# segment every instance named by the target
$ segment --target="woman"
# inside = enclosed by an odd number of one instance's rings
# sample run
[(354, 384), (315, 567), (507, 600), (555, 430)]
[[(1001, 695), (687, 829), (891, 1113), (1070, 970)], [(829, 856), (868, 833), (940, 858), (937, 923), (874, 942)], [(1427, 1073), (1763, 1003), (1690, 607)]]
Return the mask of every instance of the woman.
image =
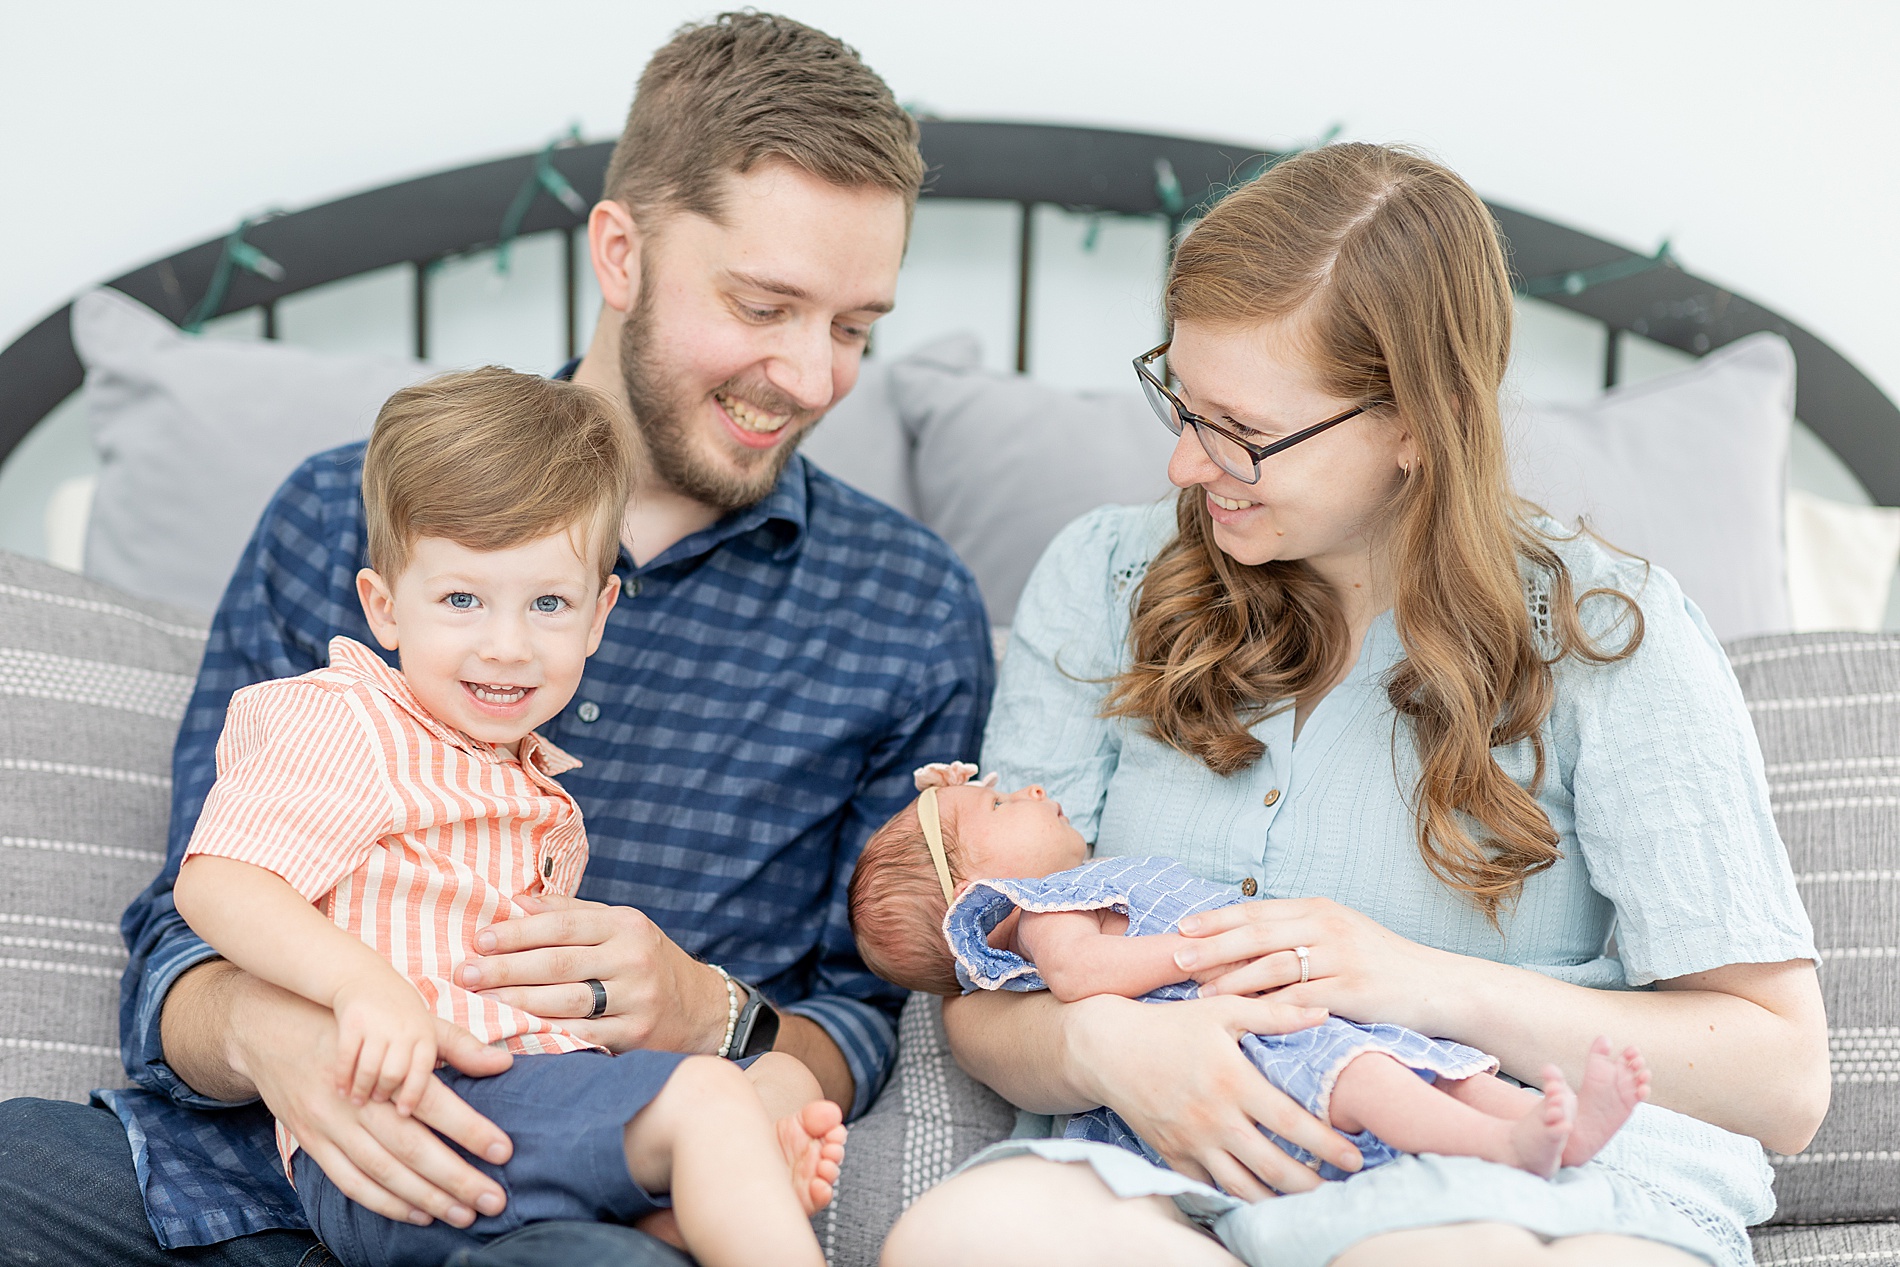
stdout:
[[(1453, 174), (1405, 150), (1342, 144), (1295, 157), (1222, 201), (1181, 243), (1167, 286), (1172, 343), (1137, 362), (1151, 400), (1180, 438), (1170, 464), (1176, 508), (1104, 508), (1070, 526), (1050, 548), (1024, 596), (982, 755), (1007, 785), (1043, 783), (1102, 855), (1165, 853), (1260, 900), (1206, 916), (1181, 964), (1214, 996), (1160, 1007), (1101, 997), (1063, 1006), (1047, 995), (977, 994), (945, 1004), (958, 1062), (1027, 1110), (1060, 1114), (1108, 1104), (1167, 1157), (1175, 1174), (1072, 1140), (1015, 1144), (926, 1194), (892, 1233), (887, 1263), (1234, 1263), (1181, 1213), (1220, 1214), (1220, 1237), (1252, 1264), (1747, 1263), (1746, 1227), (1773, 1209), (1762, 1146), (1797, 1152), (1819, 1126), (1830, 1088), (1812, 937), (1773, 824), (1752, 727), (1719, 645), (1670, 577), (1536, 516), (1509, 491), (1497, 399), (1510, 348), (1511, 296), (1494, 226), (1479, 199)], [(1351, 1170), (1346, 1142), (1266, 1085), (1234, 1046), (1238, 1033), (1295, 1028), (1312, 1005), (1352, 1020), (1393, 1022), (1485, 1049), (1521, 1078), (1555, 1062), (1574, 1083), (1596, 1035), (1642, 1049), (1655, 1071), (1651, 1100), (1599, 1160), (1546, 1181), (1472, 1159), (1415, 1157), (1324, 1187), (1266, 1140), (1261, 1125)], [(1209, 1179), (1244, 1205), (1187, 1182)]]

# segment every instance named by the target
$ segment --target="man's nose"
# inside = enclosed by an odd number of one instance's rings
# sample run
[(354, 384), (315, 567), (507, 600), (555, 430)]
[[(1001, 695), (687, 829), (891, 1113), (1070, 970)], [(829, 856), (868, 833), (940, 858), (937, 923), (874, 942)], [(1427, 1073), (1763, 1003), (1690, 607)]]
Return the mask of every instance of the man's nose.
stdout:
[(814, 324), (816, 328), (799, 328), (787, 332), (785, 344), (767, 369), (767, 377), (773, 386), (790, 397), (800, 411), (812, 413), (824, 410), (832, 403), (834, 391), (834, 344), (829, 325)]

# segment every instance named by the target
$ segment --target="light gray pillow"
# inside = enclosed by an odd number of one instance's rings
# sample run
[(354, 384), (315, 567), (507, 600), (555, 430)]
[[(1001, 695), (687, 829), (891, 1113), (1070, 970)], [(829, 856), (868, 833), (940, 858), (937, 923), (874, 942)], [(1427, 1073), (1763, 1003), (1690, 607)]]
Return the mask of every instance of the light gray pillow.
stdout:
[(1896, 985), (1894, 947), (1900, 936), (1900, 636), (1890, 634), (1810, 633), (1739, 641), (1727, 648), (1760, 738), (1774, 813), (1821, 951), (1820, 980), (1827, 1012), (1833, 1083), (1832, 1108), (1809, 1149), (1795, 1157), (1775, 1156), (1776, 1223), (1814, 1223), (1900, 1219), (1900, 988)]
[(910, 444), (900, 422), (890, 388), (890, 363), (873, 358), (864, 362), (854, 391), (830, 410), (802, 444), (800, 452), (830, 474), (906, 514), (916, 517), (910, 474)]
[(159, 870), (166, 848), (172, 743), (192, 687), (206, 631), (192, 613), (127, 595), (44, 563), (0, 551), (0, 1100), (23, 1095), (83, 1101), (92, 1088), (124, 1085), (117, 1035), (119, 981), (127, 960), (117, 927), (123, 909)]
[(953, 338), (891, 365), (891, 392), (913, 448), (912, 472), (918, 517), (951, 545), (976, 576), (994, 625), (1008, 625), (1031, 568), (1058, 530), (1081, 514), (1105, 503), (1146, 503), (1171, 492), (1165, 470), (1175, 439), (1148, 408), (1132, 378), (1127, 393), (1075, 392), (980, 368), (980, 349), (973, 335)]
[(159, 315), (116, 291), (101, 288), (80, 297), (73, 306), (71, 335), (86, 372), (85, 399), (101, 464), (86, 540), (85, 573), (137, 595), (212, 612), (269, 497), (299, 462), (315, 452), (367, 436), (378, 408), (391, 393), (434, 372), (424, 363), (393, 358), (325, 354), (271, 342), (240, 342), (187, 336)]
[(1585, 515), (1589, 526), (1613, 544), (1662, 566), (1674, 576), (1723, 639), (1785, 632), (1792, 628), (1783, 526), (1787, 457), (1793, 417), (1795, 360), (1786, 340), (1765, 332), (1736, 341), (1683, 371), (1609, 392), (1588, 405), (1528, 405), (1509, 426), (1514, 479), (1520, 493), (1568, 524)]

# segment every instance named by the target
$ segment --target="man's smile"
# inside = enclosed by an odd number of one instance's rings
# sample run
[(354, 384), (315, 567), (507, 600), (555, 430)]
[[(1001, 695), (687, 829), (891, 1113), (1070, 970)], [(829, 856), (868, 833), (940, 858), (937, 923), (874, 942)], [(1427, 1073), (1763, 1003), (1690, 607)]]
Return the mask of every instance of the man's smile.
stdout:
[(745, 442), (762, 447), (776, 439), (778, 435), (795, 416), (791, 413), (776, 413), (767, 411), (739, 397), (724, 391), (715, 391), (712, 396), (735, 429), (750, 437), (758, 437)]

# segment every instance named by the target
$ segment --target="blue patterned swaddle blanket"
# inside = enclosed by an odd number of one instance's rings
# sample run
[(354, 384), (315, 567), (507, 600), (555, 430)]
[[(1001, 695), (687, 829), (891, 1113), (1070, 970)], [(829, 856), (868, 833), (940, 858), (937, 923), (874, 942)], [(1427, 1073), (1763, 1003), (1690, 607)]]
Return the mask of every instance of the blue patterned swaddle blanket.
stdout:
[[(1128, 937), (1173, 932), (1185, 916), (1247, 901), (1227, 886), (1204, 880), (1168, 858), (1127, 856), (1096, 861), (1043, 878), (977, 879), (956, 900), (945, 915), (944, 932), (956, 959), (957, 976), (964, 989), (1035, 991), (1047, 988), (1034, 965), (1015, 952), (992, 947), (987, 938), (1014, 909), (1037, 912), (1111, 909), (1128, 917)], [(1430, 1083), (1440, 1077), (1456, 1080), (1496, 1070), (1499, 1062), (1476, 1049), (1388, 1024), (1361, 1025), (1331, 1017), (1320, 1025), (1283, 1035), (1244, 1035), (1240, 1045), (1255, 1065), (1276, 1086), (1324, 1122), (1330, 1120), (1329, 1101), (1337, 1076), (1353, 1058), (1369, 1050), (1389, 1054)], [(1102, 1107), (1070, 1118), (1065, 1136), (1112, 1144), (1137, 1153), (1159, 1166), (1167, 1163), (1112, 1110)], [(1368, 1132), (1348, 1136), (1363, 1155), (1367, 1170), (1403, 1155)], [(1351, 1176), (1268, 1130), (1276, 1145), (1329, 1180)], [(1161, 1002), (1198, 997), (1196, 983), (1182, 980), (1142, 996), (1145, 1002)]]

